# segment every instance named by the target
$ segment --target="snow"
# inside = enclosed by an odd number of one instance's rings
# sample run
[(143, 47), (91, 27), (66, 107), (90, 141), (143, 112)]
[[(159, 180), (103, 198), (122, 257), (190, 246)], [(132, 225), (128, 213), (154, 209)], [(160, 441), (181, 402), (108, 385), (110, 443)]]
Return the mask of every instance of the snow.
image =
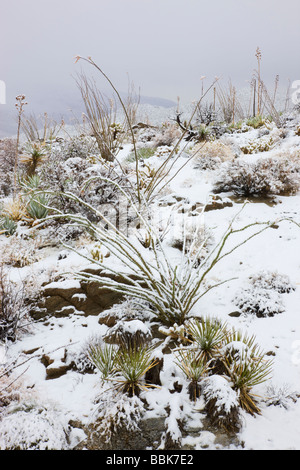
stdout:
[[(202, 316), (215, 316), (250, 335), (255, 335), (257, 343), (266, 351), (271, 353), (274, 361), (271, 383), (282, 388), (286, 383), (293, 394), (300, 394), (300, 327), (299, 316), (300, 294), (300, 265), (299, 250), (300, 228), (288, 221), (283, 221), (275, 228), (270, 228), (252, 239), (217, 264), (212, 272), (213, 280), (218, 281), (233, 278), (233, 280), (206, 294), (194, 308), (194, 313)], [(101, 389), (101, 382), (98, 374), (82, 374), (72, 370), (53, 380), (46, 379), (45, 367), (41, 362), (41, 355), (48, 355), (53, 360), (51, 368), (65, 364), (63, 357), (64, 350), (71, 355), (79, 351), (92, 335), (106, 336), (107, 327), (99, 324), (97, 316), (84, 316), (76, 310), (72, 316), (64, 318), (48, 318), (47, 323), (35, 322), (6, 352), (8, 362), (19, 356), (18, 374), (22, 374), (22, 381), (26, 389), (32, 387), (44, 411), (49, 403), (55, 405), (55, 415), (33, 412), (30, 427), (34, 443), (34, 431), (38, 426), (40, 439), (45, 433), (44, 446), (49, 445), (58, 449), (67, 445), (62, 437), (61, 430), (72, 419), (80, 420), (84, 423), (89, 423), (98, 409), (95, 400)], [(289, 400), (287, 407), (261, 402), (261, 415), (253, 417), (243, 412), (243, 425), (239, 435), (245, 449), (266, 450), (300, 450), (300, 399)], [(186, 406), (184, 394), (170, 393), (168, 386), (173, 382), (184, 383), (183, 376), (171, 361), (171, 357), (166, 357), (161, 377), (163, 387), (147, 391), (148, 416), (163, 416), (168, 403), (171, 411), (166, 422), (175, 441), (179, 436), (178, 421), (182, 415), (180, 408)], [(214, 171), (201, 171), (194, 168), (191, 161), (169, 185), (169, 193), (163, 202), (172, 201), (172, 195), (180, 196), (191, 206), (196, 203), (205, 204), (211, 197), (213, 186)], [(290, 196), (276, 195), (276, 204), (269, 205), (259, 200), (248, 203), (238, 216), (237, 223), (241, 227), (255, 221), (275, 221), (283, 217), (291, 218), (299, 223), (300, 191)], [(67, 257), (57, 262), (57, 256), (61, 249), (54, 248), (29, 267), (12, 268), (13, 279), (26, 277), (31, 270), (39, 276), (48, 269), (55, 268), (56, 272), (69, 273), (88, 266), (87, 261), (66, 249)], [(214, 240), (218, 240), (232, 219), (242, 207), (235, 201), (232, 206), (203, 213), (203, 225), (213, 229)], [(26, 413), (23, 409), (4, 417), (0, 424), (0, 447), (12, 443), (13, 433), (18, 433), (20, 445), (26, 446), (26, 436), (19, 430), (24, 429)], [(251, 162), (274, 155), (280, 148), (291, 152), (300, 148), (300, 137), (290, 134), (270, 151), (238, 157), (245, 161)], [(259, 296), (268, 314), (275, 307), (274, 315), (259, 318), (255, 315), (228, 316), (238, 308), (237, 298), (253, 303)], [(216, 449), (214, 435), (207, 431), (201, 431), (198, 437), (185, 437), (182, 444), (194, 444), (196, 449), (205, 447)], [(218, 376), (209, 382), (211, 393), (221, 393), (227, 406), (236, 402), (236, 397)], [(275, 272), (295, 288), (286, 293), (276, 293), (270, 273)], [(258, 131), (252, 130), (246, 133), (231, 134), (230, 141), (240, 146), (258, 138)], [(69, 279), (48, 283), (47, 288), (79, 288), (81, 284), (69, 275)], [(125, 322), (128, 331), (148, 332), (148, 324), (139, 319)], [(263, 284), (258, 287), (252, 286), (249, 277), (265, 274), (265, 279), (270, 281), (272, 289)], [(71, 434), (71, 447), (84, 438), (84, 432), (76, 427)], [(228, 249), (244, 239), (245, 234), (239, 232), (233, 241), (228, 241)], [(118, 157), (121, 161), (129, 153), (131, 146), (126, 144)], [(267, 384), (260, 384), (254, 392), (264, 397)], [(10, 240), (0, 234), (0, 246), (4, 251)], [(117, 270), (116, 259), (107, 258), (107, 264)], [(162, 215), (169, 213), (170, 208), (156, 207)], [(195, 418), (192, 405), (186, 412), (191, 414), (191, 423)], [(85, 300), (85, 294), (74, 294), (79, 299)], [(37, 349), (30, 357), (24, 351)], [(175, 258), (175, 251), (170, 246), (169, 254)], [(0, 368), (4, 354), (1, 349)], [(172, 170), (178, 169), (180, 162)], [(114, 404), (114, 411), (119, 406)]]

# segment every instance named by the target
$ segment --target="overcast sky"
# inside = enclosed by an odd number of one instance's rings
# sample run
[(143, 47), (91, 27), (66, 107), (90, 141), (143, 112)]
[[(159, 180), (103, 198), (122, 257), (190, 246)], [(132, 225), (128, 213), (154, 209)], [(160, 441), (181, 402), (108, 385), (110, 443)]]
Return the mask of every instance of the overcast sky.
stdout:
[[(299, 0), (132, 0), (0, 0), (0, 80), (6, 81), (8, 106), (18, 93), (24, 93), (29, 102), (39, 100), (51, 101), (54, 96), (62, 96), (76, 89), (74, 75), (81, 70), (82, 64), (74, 62), (74, 55), (91, 56), (104, 70), (120, 90), (126, 91), (129, 77), (142, 94), (148, 96), (158, 96), (176, 101), (177, 96), (189, 101), (198, 98), (201, 88), (201, 76), (206, 75), (205, 85), (209, 85), (215, 76), (221, 76), (227, 84), (229, 77), (236, 86), (246, 85), (256, 67), (255, 51), (258, 45), (262, 53), (262, 75), (266, 82), (272, 83), (277, 73), (283, 86), (289, 81), (300, 79), (299, 59), (300, 35), (300, 4)], [(95, 76), (95, 70), (83, 67), (87, 73)]]

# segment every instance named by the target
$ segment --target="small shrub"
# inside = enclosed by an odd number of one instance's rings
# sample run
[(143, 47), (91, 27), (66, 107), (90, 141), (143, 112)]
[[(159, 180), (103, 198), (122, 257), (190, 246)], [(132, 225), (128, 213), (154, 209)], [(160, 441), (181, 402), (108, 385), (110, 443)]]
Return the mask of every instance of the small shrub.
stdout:
[(1, 260), (4, 264), (20, 268), (31, 265), (33, 263), (39, 260), (40, 258), (38, 251), (39, 243), (38, 239), (28, 241), (18, 237), (14, 237), (6, 248), (5, 252), (1, 256)]
[[(142, 147), (137, 150), (137, 155), (139, 160), (142, 160), (147, 159), (151, 157), (155, 154), (155, 149), (151, 147)], [(135, 162), (136, 158), (134, 152), (131, 152), (126, 159), (127, 162)]]
[(0, 192), (6, 197), (12, 193), (14, 180), (14, 170), (16, 155), (16, 139), (7, 138), (0, 140)]
[(0, 450), (65, 450), (69, 447), (67, 439), (68, 435), (67, 425), (59, 414), (50, 408), (38, 406), (24, 406), (19, 409), (13, 410), (0, 421)]
[(17, 222), (22, 220), (26, 218), (26, 202), (24, 198), (20, 195), (15, 196), (17, 197), (12, 198), (8, 198), (4, 203), (1, 215), (5, 217), (6, 216), (10, 218), (12, 220)]
[(255, 129), (257, 129), (266, 125), (267, 123), (267, 125), (271, 122), (267, 120), (261, 115), (256, 115), (258, 116), (255, 116), (246, 120), (246, 125), (247, 125)]
[(241, 288), (234, 298), (233, 301), (244, 314), (256, 315), (258, 317), (263, 317), (272, 316), (284, 312), (284, 305), (280, 294), (289, 293), (296, 289), (295, 287), (290, 281), (288, 276), (280, 274), (275, 271), (262, 271), (258, 273), (251, 275), (248, 280), (248, 285)]
[(276, 271), (262, 271), (252, 275), (249, 278), (250, 283), (255, 287), (266, 289), (272, 289), (276, 291), (281, 294), (284, 293), (289, 293), (295, 290), (295, 286), (291, 282), (289, 276), (280, 274)]
[(234, 155), (230, 146), (222, 143), (218, 140), (209, 142), (204, 146), (200, 144), (195, 145), (192, 150), (196, 155), (194, 159), (195, 167), (204, 170), (208, 169), (213, 170), (220, 167), (220, 164), (226, 161), (230, 161), (234, 159)]
[(0, 268), (0, 341), (5, 342), (6, 340), (15, 341), (19, 332), (24, 331), (27, 320), (27, 308), (25, 302), (25, 291), (24, 286), (19, 287), (9, 279), (8, 272), (2, 265)]
[(272, 384), (266, 388), (266, 402), (267, 406), (277, 406), (286, 409), (290, 409), (291, 403), (295, 403), (300, 395), (295, 392), (291, 392), (287, 384), (283, 385), (282, 387), (278, 387)]
[(253, 163), (238, 160), (229, 163), (221, 169), (214, 183), (214, 192), (232, 192), (239, 196), (265, 196), (277, 194), (290, 194), (298, 191), (300, 184), (300, 171), (299, 166), (287, 160), (269, 158), (265, 159), (260, 159)]
[(165, 122), (156, 134), (154, 139), (153, 142), (154, 147), (165, 146), (171, 146), (176, 140), (180, 138), (180, 134), (181, 134), (176, 124), (168, 123), (170, 122)]
[(238, 394), (232, 387), (228, 379), (218, 375), (212, 375), (203, 381), (203, 394), (205, 401), (205, 409), (210, 422), (212, 425), (224, 430), (226, 432), (238, 432), (241, 427), (241, 422), (239, 405)]
[(260, 318), (273, 316), (284, 312), (284, 306), (281, 297), (279, 293), (273, 290), (256, 287), (249, 286), (241, 289), (235, 296), (233, 300), (234, 304), (239, 308), (244, 315), (254, 315)]

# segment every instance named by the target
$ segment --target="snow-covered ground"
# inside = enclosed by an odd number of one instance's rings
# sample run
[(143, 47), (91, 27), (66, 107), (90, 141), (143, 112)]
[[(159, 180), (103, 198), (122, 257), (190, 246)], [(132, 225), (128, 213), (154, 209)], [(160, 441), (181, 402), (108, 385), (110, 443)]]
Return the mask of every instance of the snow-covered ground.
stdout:
[[(256, 394), (262, 398), (260, 402), (261, 414), (255, 416), (242, 412), (243, 424), (238, 437), (244, 449), (267, 450), (300, 449), (300, 343), (300, 258), (299, 253), (300, 227), (287, 220), (279, 223), (277, 228), (270, 228), (248, 241), (216, 265), (211, 274), (214, 280), (232, 280), (207, 293), (194, 308), (194, 313), (203, 316), (215, 316), (250, 335), (255, 335), (257, 342), (269, 355), (274, 360), (272, 378), (254, 389)], [(21, 334), (17, 341), (9, 345), (2, 361), (8, 363), (17, 357), (20, 365), (14, 370), (27, 397), (27, 401), (52, 410), (54, 423), (56, 418), (64, 424), (76, 419), (84, 424), (92, 422), (98, 406), (94, 399), (102, 391), (98, 374), (84, 374), (71, 370), (60, 377), (51, 380), (46, 378), (45, 366), (41, 361), (42, 354), (51, 357), (53, 367), (61, 364), (66, 349), (69, 354), (78, 354), (93, 335), (104, 335), (108, 327), (99, 324), (97, 316), (85, 316), (77, 312), (70, 316), (58, 318), (51, 317), (45, 322), (34, 322), (28, 326), (28, 331)], [(249, 286), (249, 276), (259, 273), (275, 272), (287, 276), (296, 289), (291, 292), (279, 294), (283, 312), (274, 315), (260, 318), (254, 315), (229, 316), (238, 309), (233, 300), (240, 290)], [(275, 221), (284, 217), (300, 223), (300, 193), (288, 196), (274, 196), (275, 204), (269, 204), (259, 199), (250, 201), (239, 214), (235, 224), (241, 227), (253, 222)], [(190, 161), (170, 184), (169, 193), (186, 198), (188, 205), (208, 203), (211, 197), (216, 170), (203, 170), (195, 169), (194, 161)], [(52, 270), (57, 273), (71, 272), (79, 267), (81, 269), (89, 263), (76, 254), (68, 251), (66, 257), (59, 257), (63, 247), (49, 247), (41, 259), (23, 268), (12, 268), (11, 276), (25, 278), (33, 273), (42, 277)], [(202, 216), (202, 223), (211, 229), (215, 240), (221, 237), (230, 222), (243, 207), (234, 197), (232, 206), (206, 212)], [(251, 161), (271, 156), (280, 152), (300, 149), (300, 139), (291, 128), (285, 138), (280, 140), (270, 151), (247, 155), (239, 155), (240, 160)], [(155, 415), (159, 414), (159, 406), (163, 407), (170, 400), (174, 407), (178, 406), (178, 394), (171, 395), (163, 387), (159, 390), (148, 391), (148, 401), (154, 403)], [(236, 133), (226, 136), (226, 140), (239, 146), (258, 137), (255, 130), (243, 133)], [(208, 449), (217, 448), (212, 435), (200, 432), (198, 437), (191, 438), (195, 449), (201, 449), (206, 440)], [(70, 447), (85, 437), (80, 429), (73, 428)], [(172, 366), (167, 358), (162, 376), (162, 383), (167, 383)], [(271, 389), (280, 396), (279, 405), (271, 404), (266, 400)], [(0, 234), (0, 249), (5, 251), (11, 240)], [(22, 422), (15, 421), (16, 433), (27, 424), (24, 417)], [(125, 146), (120, 158), (125, 158), (130, 146)], [(238, 233), (237, 242), (244, 240), (245, 233)], [(1, 445), (1, 427), (6, 423), (5, 418), (0, 426), (0, 449)], [(170, 258), (177, 253), (170, 247)], [(198, 420), (196, 410), (191, 419)], [(13, 428), (14, 422), (11, 418), (9, 424)], [(233, 444), (230, 448), (242, 448)], [(52, 439), (55, 446), (57, 435)], [(33, 434), (37, 430), (31, 425)], [(227, 198), (230, 194), (222, 195)]]

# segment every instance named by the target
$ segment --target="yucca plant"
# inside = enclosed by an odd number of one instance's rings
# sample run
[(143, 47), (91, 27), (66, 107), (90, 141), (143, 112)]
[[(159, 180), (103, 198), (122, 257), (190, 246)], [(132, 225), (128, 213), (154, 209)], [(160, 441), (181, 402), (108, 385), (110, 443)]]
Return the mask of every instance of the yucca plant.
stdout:
[[(147, 234), (150, 245), (147, 249), (138, 242), (138, 236), (128, 236), (128, 225), (119, 228), (102, 212), (76, 195), (70, 192), (61, 193), (60, 196), (76, 202), (84, 209), (91, 211), (102, 224), (93, 223), (86, 215), (66, 213), (52, 206), (50, 218), (69, 220), (74, 224), (86, 229), (93, 237), (95, 241), (100, 242), (118, 261), (118, 269), (100, 260), (94, 260), (92, 256), (86, 255), (69, 245), (63, 245), (112, 275), (106, 276), (80, 271), (75, 274), (77, 278), (86, 282), (96, 282), (100, 288), (109, 289), (123, 295), (145, 300), (151, 307), (151, 311), (164, 326), (181, 325), (186, 321), (191, 311), (198, 301), (209, 291), (231, 280), (227, 279), (209, 284), (205, 283), (206, 279), (215, 265), (248, 241), (270, 227), (275, 222), (255, 222), (239, 228), (233, 228), (234, 222), (239, 215), (241, 211), (236, 214), (218, 243), (199, 261), (206, 239), (198, 246), (196, 252), (194, 241), (186, 251), (188, 245), (186, 225), (189, 221), (184, 219), (183, 247), (181, 255), (175, 266), (170, 260), (164, 245), (153, 221), (154, 215), (148, 206), (146, 215), (140, 211), (130, 196), (120, 185), (108, 178), (100, 177), (102, 181), (107, 181), (116, 187), (128, 205), (136, 216), (136, 220)], [(230, 237), (252, 229), (251, 234), (227, 249), (227, 242)], [(195, 234), (195, 243), (199, 232), (203, 227), (201, 214), (200, 213)], [(82, 191), (83, 193), (98, 177), (91, 177), (86, 183)], [(120, 262), (124, 269), (120, 268)]]
[(146, 346), (129, 343), (120, 346), (116, 359), (116, 367), (119, 373), (119, 376), (116, 380), (116, 388), (131, 397), (140, 395), (141, 390), (145, 390), (154, 385), (146, 384), (144, 378), (146, 373), (158, 363), (152, 356), (152, 349)]
[(271, 374), (273, 361), (265, 359), (265, 355), (258, 345), (255, 340), (255, 336), (249, 336), (238, 331), (233, 330), (227, 338), (227, 343), (223, 350), (223, 359), (227, 374), (231, 380), (233, 389), (238, 392), (240, 406), (247, 412), (253, 415), (261, 413), (255, 396), (252, 392), (253, 387), (260, 384), (269, 379)]
[(208, 318), (195, 319), (189, 322), (187, 326), (187, 332), (191, 337), (199, 356), (206, 365), (214, 358), (216, 358), (223, 343), (226, 336), (226, 323), (222, 324), (218, 319), (212, 318), (206, 317)]
[(115, 369), (116, 361), (116, 348), (112, 345), (101, 345), (98, 343), (90, 343), (87, 348), (86, 353), (89, 359), (100, 372), (103, 380), (107, 380), (112, 377), (116, 374), (116, 367)]
[(35, 174), (37, 167), (43, 163), (47, 157), (47, 153), (48, 151), (47, 147), (45, 143), (35, 142), (31, 142), (25, 147), (24, 151), (20, 157), (20, 162), (25, 165), (27, 176), (31, 176)]
[(178, 349), (176, 356), (176, 361), (175, 361), (186, 377), (189, 381), (188, 391), (190, 399), (194, 401), (200, 397), (200, 393), (201, 389), (200, 387), (199, 380), (208, 372), (209, 368), (207, 364), (199, 354), (197, 350), (193, 348), (187, 348), (185, 349)]

